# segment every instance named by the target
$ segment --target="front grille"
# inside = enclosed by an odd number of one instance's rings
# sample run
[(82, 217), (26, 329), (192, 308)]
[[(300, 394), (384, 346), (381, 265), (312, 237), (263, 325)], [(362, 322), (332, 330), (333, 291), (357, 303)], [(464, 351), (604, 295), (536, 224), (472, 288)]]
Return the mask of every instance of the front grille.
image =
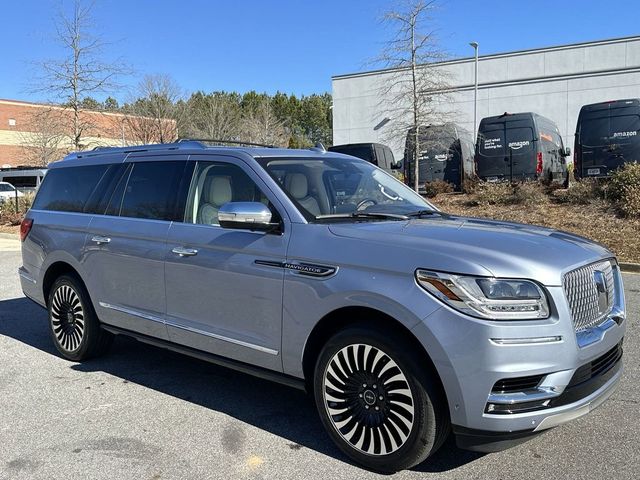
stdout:
[[(574, 326), (576, 332), (595, 326), (602, 322), (611, 311), (613, 307), (615, 294), (613, 266), (611, 260), (606, 260), (575, 269), (565, 275), (563, 284), (565, 293), (571, 313)], [(599, 291), (596, 279), (597, 271), (602, 272), (605, 284), (604, 291)]]
[(622, 341), (606, 353), (594, 360), (578, 368), (575, 372), (567, 388), (570, 388), (602, 375), (612, 368), (622, 357), (623, 354)]
[(492, 393), (498, 393), (502, 394), (507, 393), (520, 392), (536, 388), (545, 375), (534, 375), (534, 376), (510, 378), (502, 379), (496, 382), (492, 389)]

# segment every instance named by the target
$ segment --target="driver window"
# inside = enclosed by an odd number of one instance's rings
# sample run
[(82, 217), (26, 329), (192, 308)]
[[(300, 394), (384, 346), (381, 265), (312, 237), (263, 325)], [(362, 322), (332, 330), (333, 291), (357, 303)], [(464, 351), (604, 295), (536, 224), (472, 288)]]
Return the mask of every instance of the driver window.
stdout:
[(262, 202), (270, 208), (274, 217), (274, 221), (278, 221), (279, 216), (266, 197), (254, 182), (240, 167), (230, 164), (214, 162), (198, 162), (195, 169), (188, 198), (184, 222), (189, 223), (207, 225), (218, 225), (218, 212), (223, 205), (229, 202)]

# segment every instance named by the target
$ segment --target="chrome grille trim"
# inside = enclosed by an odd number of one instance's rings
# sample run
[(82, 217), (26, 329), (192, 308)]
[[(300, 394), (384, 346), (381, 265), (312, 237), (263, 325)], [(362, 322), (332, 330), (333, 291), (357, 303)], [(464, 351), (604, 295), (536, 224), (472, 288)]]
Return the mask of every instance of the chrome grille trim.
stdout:
[[(564, 290), (572, 317), (575, 331), (579, 332), (598, 325), (604, 321), (613, 309), (615, 297), (613, 260), (605, 260), (580, 267), (565, 274), (563, 284)], [(608, 305), (604, 313), (599, 310), (598, 289), (594, 277), (594, 271), (600, 271), (604, 274), (608, 296)]]

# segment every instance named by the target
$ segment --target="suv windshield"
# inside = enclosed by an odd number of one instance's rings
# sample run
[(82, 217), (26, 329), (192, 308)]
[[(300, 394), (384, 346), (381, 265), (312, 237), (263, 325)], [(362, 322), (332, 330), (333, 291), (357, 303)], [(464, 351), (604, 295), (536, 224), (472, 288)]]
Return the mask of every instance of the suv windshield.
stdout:
[(364, 160), (324, 157), (322, 158), (275, 159), (262, 159), (261, 164), (279, 184), (309, 221), (319, 221), (340, 217), (364, 219), (396, 218), (418, 212), (430, 211), (437, 212), (437, 209), (412, 190), (382, 170)]
[(0, 192), (12, 192), (14, 191), (14, 187), (11, 185), (7, 183), (0, 183)]

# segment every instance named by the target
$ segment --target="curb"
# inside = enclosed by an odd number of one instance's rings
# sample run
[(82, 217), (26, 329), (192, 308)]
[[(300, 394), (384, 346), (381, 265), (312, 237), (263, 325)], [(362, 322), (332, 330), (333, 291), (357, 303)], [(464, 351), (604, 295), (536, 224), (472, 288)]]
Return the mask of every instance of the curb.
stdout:
[(619, 266), (622, 271), (628, 273), (640, 273), (640, 263), (623, 262), (619, 262)]

